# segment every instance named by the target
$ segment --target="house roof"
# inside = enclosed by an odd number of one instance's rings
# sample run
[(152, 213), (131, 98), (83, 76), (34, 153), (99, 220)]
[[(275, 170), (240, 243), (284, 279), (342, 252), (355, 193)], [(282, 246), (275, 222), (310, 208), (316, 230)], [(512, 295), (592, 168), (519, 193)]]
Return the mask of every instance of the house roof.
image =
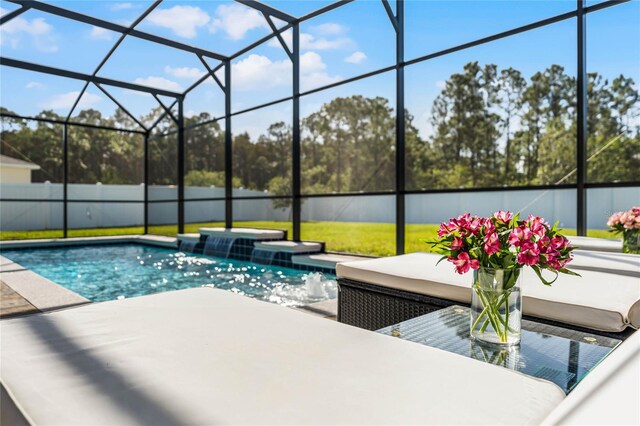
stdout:
[(24, 168), (34, 170), (40, 169), (40, 166), (30, 162), (25, 161), (4, 155), (0, 155), (0, 167)]

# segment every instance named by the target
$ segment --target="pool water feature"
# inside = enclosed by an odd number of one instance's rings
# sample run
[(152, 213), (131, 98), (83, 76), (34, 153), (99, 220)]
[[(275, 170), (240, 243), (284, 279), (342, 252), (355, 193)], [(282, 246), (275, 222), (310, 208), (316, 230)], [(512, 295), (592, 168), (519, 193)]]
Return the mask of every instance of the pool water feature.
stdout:
[(173, 290), (205, 286), (219, 288), (262, 300), (287, 306), (300, 306), (336, 297), (337, 287), (334, 276), (327, 274), (311, 273), (294, 269), (256, 264), (250, 262), (186, 253), (170, 249), (139, 244), (120, 244), (116, 245), (84, 246), (3, 251), (1, 255), (95, 302), (126, 298)]
[(203, 252), (207, 255), (219, 257), (224, 259), (228, 258), (233, 244), (235, 239), (234, 238), (220, 237), (216, 237), (210, 236), (206, 239)]

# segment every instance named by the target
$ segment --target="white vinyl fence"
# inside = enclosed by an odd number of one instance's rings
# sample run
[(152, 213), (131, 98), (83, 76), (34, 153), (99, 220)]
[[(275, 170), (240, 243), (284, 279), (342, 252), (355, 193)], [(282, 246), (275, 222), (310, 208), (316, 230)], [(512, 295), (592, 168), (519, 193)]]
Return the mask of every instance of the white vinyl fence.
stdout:
[[(566, 189), (558, 190), (506, 191), (407, 195), (406, 200), (407, 223), (437, 223), (464, 212), (486, 215), (499, 209), (539, 215), (552, 222), (558, 220), (564, 228), (576, 228), (576, 190)], [(69, 200), (77, 200), (68, 204), (68, 222), (70, 228), (89, 228), (139, 226), (144, 224), (143, 185), (101, 185), (69, 184), (68, 189)], [(0, 205), (0, 230), (32, 230), (61, 229), (63, 220), (63, 184), (35, 183), (31, 184), (0, 184), (0, 198), (5, 199), (19, 199), (25, 201), (3, 201)], [(394, 196), (328, 197), (302, 199), (302, 221), (331, 221), (395, 223), (395, 205)], [(592, 229), (605, 229), (607, 216), (612, 212), (629, 208), (633, 205), (640, 205), (640, 187), (610, 189), (600, 188), (588, 190), (588, 227)], [(216, 198), (224, 196), (224, 188), (186, 187), (185, 220), (191, 222), (224, 221), (224, 201), (188, 201), (195, 198)], [(177, 223), (177, 188), (172, 186), (151, 186), (149, 192), (149, 214), (149, 225)], [(271, 200), (236, 199), (233, 203), (235, 221), (286, 221), (291, 219), (290, 209), (274, 208)], [(268, 195), (261, 191), (234, 190), (234, 197)], [(100, 202), (105, 200), (125, 200), (130, 202)]]

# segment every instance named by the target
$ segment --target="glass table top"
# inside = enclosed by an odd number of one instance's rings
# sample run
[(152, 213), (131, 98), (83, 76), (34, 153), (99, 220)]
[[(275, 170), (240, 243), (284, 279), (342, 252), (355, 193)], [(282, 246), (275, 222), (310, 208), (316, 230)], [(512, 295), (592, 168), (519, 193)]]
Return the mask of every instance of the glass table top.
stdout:
[(520, 345), (509, 348), (504, 348), (475, 341), (470, 338), (469, 309), (461, 306), (450, 307), (377, 330), (379, 333), (422, 344), (521, 372), (527, 375), (551, 381), (568, 393), (602, 360), (622, 341), (535, 322), (523, 320)]

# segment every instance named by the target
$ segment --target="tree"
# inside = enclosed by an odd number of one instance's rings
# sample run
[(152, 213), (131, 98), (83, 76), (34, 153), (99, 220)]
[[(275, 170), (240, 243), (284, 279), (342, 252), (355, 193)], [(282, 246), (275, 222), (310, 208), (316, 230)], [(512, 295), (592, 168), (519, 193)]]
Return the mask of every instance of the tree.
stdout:
[(498, 95), (500, 99), (498, 103), (498, 108), (501, 113), (501, 122), (505, 139), (503, 179), (507, 182), (511, 182), (516, 179), (516, 164), (517, 160), (522, 154), (521, 148), (513, 145), (513, 129), (519, 125), (519, 121), (522, 115), (521, 102), (524, 90), (526, 90), (527, 82), (519, 71), (510, 67), (501, 71), (498, 81)]
[[(498, 102), (497, 67), (493, 65), (480, 66), (477, 62), (470, 62), (464, 66), (463, 72), (453, 74), (446, 82), (443, 90), (434, 102), (432, 113), (432, 122), (435, 132), (431, 142), (434, 156), (437, 160), (438, 170), (435, 182), (436, 187), (467, 186), (490, 186), (501, 183), (500, 175), (495, 172), (500, 159), (498, 154), (497, 141), (500, 134), (498, 127), (500, 117), (494, 110), (494, 104)], [(450, 186), (451, 180), (457, 184)]]

